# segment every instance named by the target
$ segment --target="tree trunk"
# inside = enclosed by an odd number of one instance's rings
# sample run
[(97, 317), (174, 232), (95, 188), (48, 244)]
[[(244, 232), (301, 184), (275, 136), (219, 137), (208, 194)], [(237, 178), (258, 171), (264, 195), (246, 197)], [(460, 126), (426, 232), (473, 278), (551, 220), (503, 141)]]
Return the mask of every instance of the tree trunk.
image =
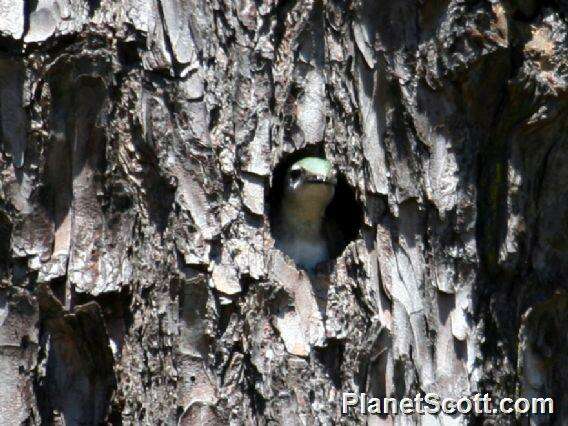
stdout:
[[(567, 1), (363, 0), (233, 1), (201, 0), (0, 0), (0, 425), (35, 424), (363, 424), (566, 424), (568, 420), (568, 9)], [(346, 197), (332, 206), (345, 228), (354, 230), (351, 241), (314, 276), (300, 269), (275, 246), (270, 230), (271, 208), (278, 203), (278, 174), (293, 158), (315, 154), (327, 157), (339, 172)], [(399, 398), (432, 392), (454, 398), (487, 392), (493, 397), (553, 397), (554, 415), (380, 415), (340, 409), (344, 391)]]

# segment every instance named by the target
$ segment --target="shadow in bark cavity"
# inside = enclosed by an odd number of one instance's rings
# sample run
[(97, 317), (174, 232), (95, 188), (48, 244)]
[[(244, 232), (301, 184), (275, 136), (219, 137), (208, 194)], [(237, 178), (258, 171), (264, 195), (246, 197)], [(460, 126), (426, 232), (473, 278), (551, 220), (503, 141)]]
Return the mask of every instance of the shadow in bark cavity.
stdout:
[(100, 7), (100, 0), (87, 0), (87, 2), (89, 10), (89, 16), (92, 17), (97, 9)]
[(133, 41), (119, 40), (117, 43), (117, 51), (119, 60), (121, 64), (125, 68), (134, 68), (138, 66), (141, 61), (139, 49), (143, 45), (138, 41)]
[(328, 375), (337, 389), (341, 389), (342, 387), (341, 366), (343, 361), (344, 347), (344, 342), (338, 339), (331, 338), (326, 340), (326, 347), (316, 349), (315, 354), (317, 359), (323, 366)]
[[(23, 106), (24, 102), (23, 96), (24, 92), (25, 71), (23, 63), (21, 60), (0, 57), (0, 150), (11, 157), (12, 162), (16, 169), (21, 172), (21, 168), (24, 164), (24, 158), (27, 142), (27, 114)], [(22, 173), (17, 173), (18, 180), (21, 184)]]
[(127, 287), (123, 287), (121, 291), (110, 292), (101, 294), (97, 296), (91, 296), (91, 294), (71, 292), (71, 308), (84, 305), (88, 303), (95, 302), (100, 306), (101, 312), (104, 318), (111, 348), (116, 356), (120, 356), (124, 343), (125, 337), (133, 323), (133, 316), (131, 311), (132, 299), (132, 295)]
[(113, 369), (113, 358), (105, 321), (101, 307), (97, 302), (93, 301), (77, 306), (71, 311), (66, 310), (53, 293), (48, 284), (42, 284), (35, 290), (40, 309), (42, 356), (46, 359), (45, 374), (39, 377), (36, 384), (39, 407), (42, 424), (53, 424), (64, 420), (64, 424), (103, 424), (108, 413), (113, 392), (116, 388), (116, 380)]
[(10, 255), (10, 243), (12, 228), (11, 224), (7, 216), (4, 215), (2, 211), (0, 211), (0, 272), (7, 266), (8, 260), (11, 256)]

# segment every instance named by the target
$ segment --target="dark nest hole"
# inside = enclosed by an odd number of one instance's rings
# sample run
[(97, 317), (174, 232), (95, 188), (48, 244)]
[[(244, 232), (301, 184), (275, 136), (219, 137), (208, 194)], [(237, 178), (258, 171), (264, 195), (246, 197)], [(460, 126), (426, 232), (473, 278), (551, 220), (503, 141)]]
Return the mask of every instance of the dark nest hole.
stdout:
[[(362, 205), (357, 199), (354, 191), (343, 174), (337, 170), (337, 183), (334, 196), (327, 208), (325, 213), (324, 222), (331, 223), (334, 229), (339, 230), (333, 237), (335, 241), (327, 241), (330, 248), (330, 259), (337, 258), (349, 243), (360, 237), (360, 232), (364, 217)], [(286, 173), (290, 166), (304, 157), (316, 157), (325, 158), (323, 147), (318, 145), (308, 147), (289, 154), (284, 155), (274, 170), (269, 191), (267, 195), (267, 203), (270, 226), (273, 230), (278, 217), (284, 192), (284, 184)]]

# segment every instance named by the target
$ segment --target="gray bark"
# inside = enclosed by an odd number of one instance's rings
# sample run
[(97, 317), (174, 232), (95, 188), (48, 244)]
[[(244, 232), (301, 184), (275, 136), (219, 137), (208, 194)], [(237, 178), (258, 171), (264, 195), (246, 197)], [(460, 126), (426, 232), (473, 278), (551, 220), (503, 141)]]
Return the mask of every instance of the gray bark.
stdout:
[[(0, 424), (361, 424), (566, 424), (568, 420), (568, 113), (568, 5), (567, 1), (361, 0), (235, 1), (199, 0), (0, 0)], [(296, 268), (292, 261), (275, 248), (269, 225), (276, 168), (293, 153), (319, 152), (331, 160), (358, 201), (341, 205), (358, 234), (315, 278)], [(411, 397), (422, 391), (450, 398), (487, 392), (496, 397), (554, 397), (556, 412), (553, 416), (382, 416), (340, 412), (341, 392), (364, 392), (371, 396)]]

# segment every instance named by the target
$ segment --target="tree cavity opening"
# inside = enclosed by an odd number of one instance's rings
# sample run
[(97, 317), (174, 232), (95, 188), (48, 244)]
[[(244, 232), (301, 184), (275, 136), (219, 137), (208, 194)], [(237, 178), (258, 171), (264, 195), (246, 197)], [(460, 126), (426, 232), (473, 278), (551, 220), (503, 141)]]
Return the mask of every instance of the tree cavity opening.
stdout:
[[(336, 181), (334, 194), (326, 208), (322, 221), (322, 235), (327, 247), (327, 255), (325, 261), (339, 257), (349, 243), (359, 238), (363, 221), (363, 207), (356, 197), (355, 192), (345, 177), (331, 162), (336, 173)], [(287, 251), (289, 244), (282, 244), (282, 240), (287, 237), (287, 230), (283, 225), (283, 217), (284, 211), (283, 204), (286, 193), (287, 180), (287, 173), (294, 164), (307, 157), (317, 157), (325, 160), (322, 146), (311, 146), (289, 154), (285, 154), (274, 169), (267, 197), (268, 212), (271, 234), (276, 243), (276, 247), (296, 261), (297, 266), (308, 269), (305, 265), (298, 264), (298, 257)]]

